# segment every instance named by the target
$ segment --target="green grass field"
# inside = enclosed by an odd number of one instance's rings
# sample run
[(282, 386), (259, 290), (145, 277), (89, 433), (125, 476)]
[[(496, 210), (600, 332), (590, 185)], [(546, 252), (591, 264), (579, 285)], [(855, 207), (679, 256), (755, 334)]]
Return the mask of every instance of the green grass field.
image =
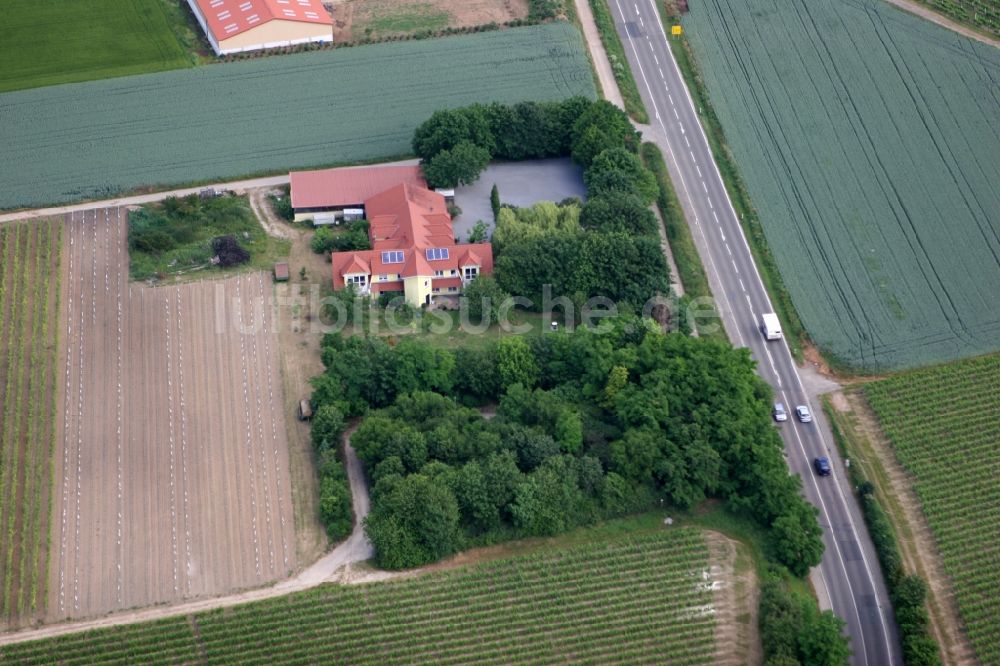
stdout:
[(262, 173), (278, 173), (293, 168), (372, 161), (411, 153), (412, 131), (437, 109), (491, 101), (557, 100), (575, 95), (596, 96), (582, 39), (576, 27), (562, 21), (542, 25), (437, 39), (408, 41), (268, 57), (200, 68), (0, 94), (4, 163), (0, 176), (0, 208), (26, 207), (110, 196), (141, 187), (221, 180)]
[(177, 36), (184, 15), (176, 8), (166, 7), (166, 0), (61, 0), (57, 2), (42, 2), (27, 0), (6, 0), (3, 4), (4, 18), (0, 26), (0, 92), (43, 86), (183, 68), (194, 63)]
[(847, 3), (759, 0), (709, 0), (693, 3), (683, 22), (713, 104), (759, 217), (767, 243), (797, 311), (812, 340), (838, 365), (865, 372), (907, 368), (990, 352), (1000, 348), (1000, 181), (1000, 135), (995, 128), (1000, 109), (995, 83), (1000, 77), (1000, 52), (901, 11), (880, 0), (853, 0)]
[(0, 586), (0, 625), (16, 626), (44, 612), (47, 575), (50, 489), (55, 428), (56, 395), (59, 384), (56, 376), (59, 305), (59, 272), (62, 220), (41, 220), (28, 223), (0, 225)]
[(133, 625), (0, 648), (0, 664), (58, 663), (66, 665), (123, 663), (164, 664), (182, 663), (247, 664), (333, 663), (338, 664), (471, 663), (640, 663), (711, 664), (715, 649), (712, 592), (703, 575), (709, 568), (707, 544), (701, 531), (686, 528), (662, 530), (650, 534), (613, 536), (600, 540), (398, 581), (348, 586), (329, 585), (272, 600), (148, 624)]
[(867, 385), (865, 392), (902, 464), (914, 477), (914, 487), (935, 537), (946, 570), (954, 582), (960, 614), (981, 663), (1000, 664), (1000, 569), (996, 566), (1000, 559), (1000, 484), (1000, 460), (996, 453), (1000, 434), (1000, 356), (994, 355), (903, 374)]

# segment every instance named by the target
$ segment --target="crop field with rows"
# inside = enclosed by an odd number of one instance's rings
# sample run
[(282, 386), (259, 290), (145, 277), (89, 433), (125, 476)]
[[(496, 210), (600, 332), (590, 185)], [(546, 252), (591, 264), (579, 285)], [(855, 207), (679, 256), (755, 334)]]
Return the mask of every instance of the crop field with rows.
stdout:
[(55, 428), (57, 333), (59, 321), (61, 222), (57, 220), (42, 220), (29, 223), (0, 225), (0, 586), (0, 626), (16, 626), (31, 618), (40, 616), (45, 608), (49, 534), (51, 462)]
[(434, 663), (635, 663), (710, 664), (715, 650), (712, 582), (708, 575), (708, 547), (701, 531), (683, 529), (586, 544), (397, 581), (349, 586), (329, 585), (272, 600), (152, 623), (127, 626), (0, 648), (0, 664), (25, 664), (57, 661), (63, 665), (119, 663), (167, 664), (189, 662), (257, 664), (312, 663), (371, 664)]
[(1000, 460), (996, 451), (1000, 436), (1000, 356), (992, 355), (900, 375), (867, 385), (865, 392), (895, 450), (902, 466), (914, 476), (914, 487), (933, 532), (946, 569), (955, 587), (960, 615), (981, 663), (1000, 663), (1000, 545), (1000, 484)]
[(111, 196), (140, 187), (218, 180), (293, 168), (355, 162), (410, 154), (413, 130), (437, 109), (491, 101), (556, 100), (575, 95), (595, 96), (594, 84), (581, 37), (573, 24), (557, 23), (438, 39), (399, 42), (262, 58), (177, 71), (0, 94), (0, 143), (4, 148), (5, 168), (0, 171), (0, 208), (16, 208)]
[(992, 35), (1000, 37), (1000, 3), (996, 0), (918, 0), (923, 4), (948, 17), (962, 23), (968, 24)]
[(833, 360), (866, 373), (907, 368), (1000, 350), (1000, 124), (1000, 51), (905, 13), (880, 0), (846, 0), (834, 3), (802, 0), (707, 0), (692, 4), (684, 23), (708, 90), (792, 300), (809, 335)]

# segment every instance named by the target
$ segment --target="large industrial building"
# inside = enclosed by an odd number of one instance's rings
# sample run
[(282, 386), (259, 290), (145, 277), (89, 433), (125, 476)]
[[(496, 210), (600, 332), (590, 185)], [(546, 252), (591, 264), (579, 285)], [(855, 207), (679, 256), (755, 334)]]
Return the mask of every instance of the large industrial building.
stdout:
[(314, 42), (332, 42), (333, 36), (332, 20), (320, 0), (187, 0), (217, 55), (221, 55)]

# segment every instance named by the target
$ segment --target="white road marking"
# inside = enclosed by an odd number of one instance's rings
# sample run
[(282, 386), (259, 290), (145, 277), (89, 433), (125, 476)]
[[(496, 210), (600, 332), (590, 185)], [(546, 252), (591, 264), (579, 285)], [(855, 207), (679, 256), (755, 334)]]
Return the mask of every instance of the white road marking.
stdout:
[(684, 126), (682, 122), (678, 122), (679, 127), (682, 134), (682, 135), (686, 134), (686, 132)]
[(674, 113), (676, 119), (679, 119), (679, 115), (677, 110), (675, 106), (673, 109), (673, 113)]
[(739, 283), (742, 291), (746, 292), (746, 288), (741, 278), (738, 278)]
[[(838, 540), (833, 538), (836, 553), (844, 575), (844, 580), (851, 598), (858, 624), (862, 625), (855, 595), (846, 567)], [(860, 541), (857, 528), (842, 489), (839, 484), (835, 484), (840, 499), (847, 512), (847, 517), (851, 532), (856, 541)], [(879, 618), (888, 658), (892, 662), (892, 650), (884, 615), (884, 606), (879, 602)], [(806, 395), (801, 378), (796, 369), (787, 343), (781, 343), (790, 364), (800, 391)], [(823, 498), (819, 491), (818, 485), (814, 476), (809, 475), (812, 484), (819, 499), (824, 517), (830, 523), (830, 515)], [(861, 551), (862, 559), (870, 585), (877, 592), (868, 556), (862, 547)], [(756, 263), (751, 261), (756, 278), (769, 308), (773, 309), (769, 296), (763, 288), (763, 283)], [(677, 76), (686, 91), (687, 87), (681, 74), (675, 58), (670, 58)], [(860, 645), (860, 654), (865, 655), (865, 663), (867, 663), (864, 634), (857, 635)], [(807, 459), (803, 445), (797, 429), (792, 429), (798, 442), (803, 458)], [(673, 53), (664, 29), (660, 24), (660, 32), (668, 51)], [(723, 189), (727, 204), (735, 217), (735, 210), (727, 190)], [(739, 229), (746, 251), (750, 253), (749, 245), (741, 225)], [(821, 428), (816, 428), (824, 449), (828, 449), (824, 434)], [(688, 90), (686, 97), (690, 110), (697, 113)], [(703, 128), (699, 122), (698, 127), (705, 145), (709, 144)], [(721, 183), (721, 174), (713, 159), (713, 164), (717, 177)], [(653, 11), (658, 11), (653, 0), (649, 0)], [(822, 578), (822, 568), (819, 569)]]
[(668, 94), (668, 98), (672, 107), (674, 104), (674, 102), (671, 94)]
[(664, 76), (661, 68), (658, 67), (658, 71), (661, 78), (661, 79), (665, 77)]
[(696, 165), (696, 171), (699, 177), (699, 178), (703, 178), (702, 171), (701, 173), (700, 166)]
[(707, 194), (708, 192), (707, 186), (704, 180), (701, 180), (700, 182), (702, 186), (705, 193)]
[(654, 61), (656, 65), (659, 65), (659, 61), (654, 52), (653, 57)]
[(687, 136), (685, 134), (684, 138), (686, 145), (689, 149), (691, 146), (691, 145)]

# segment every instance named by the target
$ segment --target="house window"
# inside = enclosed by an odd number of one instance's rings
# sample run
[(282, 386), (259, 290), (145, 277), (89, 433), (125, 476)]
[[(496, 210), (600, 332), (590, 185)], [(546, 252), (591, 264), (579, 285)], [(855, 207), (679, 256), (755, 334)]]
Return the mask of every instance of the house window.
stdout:
[(386, 281), (388, 280), (388, 276), (387, 274), (383, 274), (379, 276), (379, 281)]
[(438, 260), (444, 260), (449, 258), (449, 248), (428, 248), (425, 252), (427, 260), (431, 261)]
[(444, 275), (444, 271), (442, 270), (436, 270), (434, 274), (435, 277), (443, 277)]
[(453, 269), (452, 269), (450, 274), (453, 276), (457, 274), (457, 270)]
[(360, 287), (364, 287), (367, 283), (367, 275), (353, 275), (345, 277), (345, 284), (352, 284)]
[(449, 292), (453, 292), (457, 291), (457, 288), (455, 287), (449, 287)]
[(440, 292), (440, 288), (436, 287), (434, 287), (432, 291), (434, 292), (432, 293), (436, 293)]
[(385, 264), (402, 263), (404, 259), (403, 252), (398, 250), (394, 250), (392, 251), (382, 251), (381, 256), (382, 262)]
[(466, 281), (474, 279), (478, 274), (478, 267), (470, 266), (464, 268), (464, 278)]

